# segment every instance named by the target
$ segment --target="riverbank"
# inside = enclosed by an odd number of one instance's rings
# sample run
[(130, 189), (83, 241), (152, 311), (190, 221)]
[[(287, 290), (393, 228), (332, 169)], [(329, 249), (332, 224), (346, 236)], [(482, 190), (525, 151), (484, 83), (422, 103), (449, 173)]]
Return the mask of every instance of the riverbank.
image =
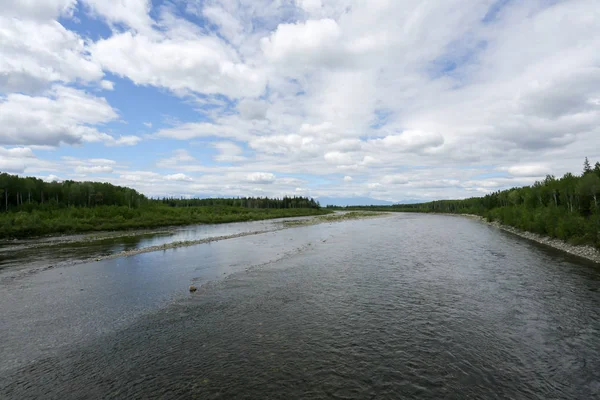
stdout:
[[(573, 245), (560, 240), (537, 234), (520, 230), (513, 227), (501, 224), (496, 221), (489, 222), (486, 218), (477, 215), (469, 214), (460, 214), (461, 216), (471, 218), (496, 227), (502, 230), (549, 247), (568, 253), (572, 255), (586, 259), (600, 264), (600, 251), (592, 246), (582, 245)], [(449, 215), (457, 215), (455, 214), (446, 214)]]
[(68, 235), (85, 233), (115, 231), (126, 231), (201, 224), (214, 224), (236, 222), (243, 222), (294, 217), (322, 215), (329, 214), (330, 210), (315, 208), (250, 208), (227, 206), (170, 207), (162, 204), (154, 204), (132, 209), (122, 206), (101, 206), (90, 208), (68, 208), (45, 210), (38, 210), (0, 213), (0, 239), (8, 240), (19, 239), (28, 239), (38, 237)]

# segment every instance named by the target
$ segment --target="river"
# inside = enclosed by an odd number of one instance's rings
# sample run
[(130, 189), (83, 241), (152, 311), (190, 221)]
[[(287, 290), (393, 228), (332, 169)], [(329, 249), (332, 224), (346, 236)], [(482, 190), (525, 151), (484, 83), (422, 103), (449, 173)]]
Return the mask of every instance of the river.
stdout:
[[(384, 217), (296, 227), (285, 229), (267, 227), (263, 233), (198, 245), (73, 265), (66, 263), (50, 268), (39, 268), (50, 255), (31, 256), (32, 248), (0, 252), (8, 260), (0, 276), (0, 398), (80, 399), (84, 398), (247, 399), (388, 399), (407, 398), (430, 399), (591, 399), (600, 397), (600, 270), (599, 266), (525, 240), (478, 221), (453, 216), (396, 214)], [(229, 224), (218, 231), (257, 230), (244, 225)], [(194, 294), (187, 291), (190, 283), (200, 287)], [(95, 255), (99, 252), (97, 243), (88, 250)], [(28, 270), (27, 260), (36, 260)]]

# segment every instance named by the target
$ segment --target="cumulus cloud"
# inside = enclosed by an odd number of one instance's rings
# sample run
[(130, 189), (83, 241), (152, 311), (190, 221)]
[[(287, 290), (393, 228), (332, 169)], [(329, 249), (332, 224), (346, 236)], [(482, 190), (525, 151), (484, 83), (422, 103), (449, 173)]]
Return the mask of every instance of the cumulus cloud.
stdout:
[(275, 175), (271, 173), (259, 172), (254, 172), (247, 175), (246, 180), (249, 182), (259, 184), (271, 184), (276, 181), (274, 180), (276, 179)]
[[(8, 17), (4, 15), (0, 17), (0, 52), (2, 56), (0, 60), (0, 91), (36, 92), (45, 89), (51, 82), (73, 82), (77, 80), (90, 81), (99, 80), (103, 75), (101, 67), (89, 59), (84, 41), (79, 35), (66, 29), (56, 21), (50, 20), (33, 20)], [(41, 8), (40, 16), (47, 14), (48, 10)], [(26, 5), (33, 2), (19, 2)]]
[[(116, 119), (118, 115), (105, 99), (92, 96), (82, 91), (62, 86), (55, 86), (43, 96), (32, 96), (20, 94), (12, 94), (0, 99), (0, 144), (13, 145), (45, 145), (56, 146), (61, 143), (76, 144), (85, 141), (111, 141), (113, 137), (90, 126), (108, 122)], [(119, 140), (115, 140), (115, 144), (120, 144)]]
[(182, 173), (176, 173), (178, 174), (166, 175), (165, 178), (168, 181), (173, 181), (188, 182), (192, 181), (192, 178)]
[(31, 149), (27, 148), (15, 148), (7, 149), (0, 146), (0, 171), (12, 173), (24, 173), (27, 164), (29, 160), (35, 157)]
[(267, 38), (263, 38), (261, 42), (262, 49), (267, 59), (275, 63), (285, 63), (289, 67), (293, 66), (301, 68), (307, 63), (315, 63), (334, 66), (340, 63), (340, 52), (338, 41), (342, 34), (341, 29), (336, 21), (329, 18), (318, 20), (311, 20), (290, 24), (280, 24), (275, 32)]
[[(277, 3), (267, 0), (190, 1), (158, 6), (148, 0), (82, 0), (76, 8), (74, 0), (10, 1), (0, 19), (0, 145), (7, 147), (0, 158), (0, 167), (21, 173), (41, 168), (67, 179), (77, 166), (87, 169), (101, 166), (114, 168), (109, 178), (155, 194), (276, 195), (296, 193), (297, 188), (316, 196), (376, 196), (382, 199), (431, 199), (480, 195), (493, 190), (530, 183), (548, 173), (557, 175), (579, 170), (583, 155), (599, 160), (600, 110), (600, 18), (596, 0), (570, 0), (559, 2), (503, 2), (462, 0), (434, 1), (291, 0)], [(140, 124), (124, 109), (118, 112), (104, 98), (90, 95), (92, 89), (116, 99), (128, 87), (105, 79), (105, 71), (144, 87), (144, 93), (175, 97), (185, 103), (182, 113), (169, 107), (144, 110), (153, 116), (148, 142), (167, 149), (181, 148), (173, 153), (152, 152), (153, 171), (100, 161), (74, 165), (67, 172), (49, 161), (8, 155), (13, 146), (36, 150), (63, 144), (103, 143), (109, 146), (138, 144), (143, 136), (132, 129)], [(81, 12), (108, 25), (110, 34), (90, 35), (85, 27), (58, 23)], [(193, 181), (172, 179), (193, 176)], [(114, 158), (98, 153), (97, 158)]]
[(138, 85), (150, 85), (169, 89), (176, 93), (194, 92), (208, 94), (221, 94), (232, 97), (257, 96), (261, 94), (266, 82), (264, 73), (242, 62), (234, 50), (230, 48), (217, 37), (211, 36), (178, 37), (174, 38), (162, 37), (156, 38), (130, 32), (124, 32), (96, 42), (91, 49), (93, 57), (103, 68), (117, 75), (128, 78)]
[(114, 90), (114, 83), (111, 81), (106, 80), (102, 80), (100, 83), (100, 85), (104, 90), (108, 90), (110, 91)]
[(152, 19), (148, 15), (151, 8), (151, 2), (148, 0), (81, 0), (87, 7), (89, 12), (92, 16), (96, 16), (106, 21), (111, 25), (118, 24), (123, 24), (136, 31), (147, 32), (151, 30), (154, 23)]

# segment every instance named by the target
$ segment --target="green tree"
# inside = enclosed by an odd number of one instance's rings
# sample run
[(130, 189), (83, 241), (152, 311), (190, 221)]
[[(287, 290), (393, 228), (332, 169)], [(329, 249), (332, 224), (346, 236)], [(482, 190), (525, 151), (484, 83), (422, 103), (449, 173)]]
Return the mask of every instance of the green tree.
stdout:
[(590, 198), (592, 203), (592, 210), (598, 210), (598, 197), (600, 197), (600, 179), (597, 175), (593, 174), (585, 174), (580, 180), (578, 184), (578, 191), (581, 197), (584, 199)]
[(583, 173), (584, 175), (592, 172), (592, 169), (589, 161), (587, 157), (585, 157), (583, 168)]

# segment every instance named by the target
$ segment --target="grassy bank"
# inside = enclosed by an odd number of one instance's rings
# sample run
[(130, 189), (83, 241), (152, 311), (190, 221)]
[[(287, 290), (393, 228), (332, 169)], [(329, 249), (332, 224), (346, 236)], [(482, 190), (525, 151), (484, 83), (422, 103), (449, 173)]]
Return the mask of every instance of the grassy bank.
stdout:
[(126, 206), (99, 206), (91, 208), (75, 207), (45, 210), (37, 210), (0, 213), (0, 239), (19, 238), (55, 234), (66, 234), (99, 231), (107, 231), (149, 228), (155, 228), (164, 226), (220, 223), (261, 220), (288, 217), (323, 215), (331, 212), (326, 210), (313, 208), (261, 209), (224, 206), (171, 207), (156, 203), (136, 208), (130, 208)]

